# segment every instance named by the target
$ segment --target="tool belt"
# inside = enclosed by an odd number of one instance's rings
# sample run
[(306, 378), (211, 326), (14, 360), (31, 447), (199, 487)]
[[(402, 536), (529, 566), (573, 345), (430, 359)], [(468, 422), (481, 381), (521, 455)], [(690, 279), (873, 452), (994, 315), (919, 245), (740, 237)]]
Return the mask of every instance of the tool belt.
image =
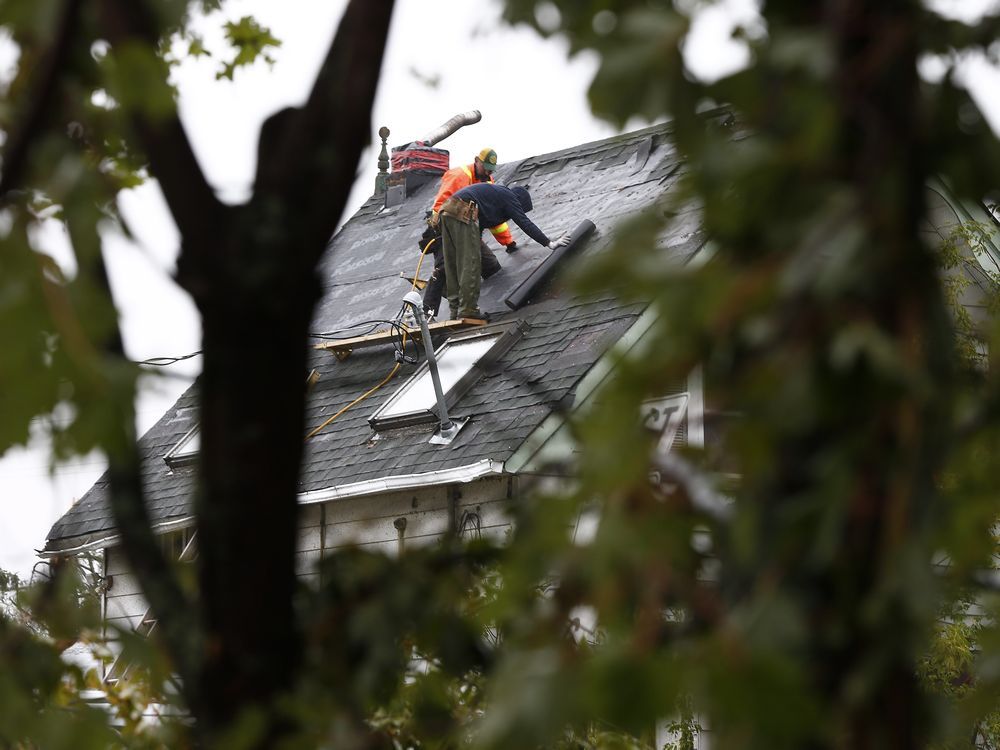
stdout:
[(440, 214), (453, 217), (463, 223), (469, 224), (478, 223), (478, 206), (475, 202), (469, 201), (465, 201), (452, 197), (443, 203), (439, 211)]

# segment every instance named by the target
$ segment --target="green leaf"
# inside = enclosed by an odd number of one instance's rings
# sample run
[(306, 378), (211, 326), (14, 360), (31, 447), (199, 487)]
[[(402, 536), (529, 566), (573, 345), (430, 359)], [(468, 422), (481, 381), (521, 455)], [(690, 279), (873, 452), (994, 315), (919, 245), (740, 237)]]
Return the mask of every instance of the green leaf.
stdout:
[(223, 63), (222, 69), (216, 74), (216, 78), (232, 80), (235, 71), (239, 68), (253, 64), (259, 57), (269, 64), (275, 63), (268, 51), (281, 46), (281, 41), (274, 37), (268, 28), (261, 26), (252, 16), (244, 16), (237, 22), (227, 22), (224, 27), (226, 39), (234, 50), (232, 59)]

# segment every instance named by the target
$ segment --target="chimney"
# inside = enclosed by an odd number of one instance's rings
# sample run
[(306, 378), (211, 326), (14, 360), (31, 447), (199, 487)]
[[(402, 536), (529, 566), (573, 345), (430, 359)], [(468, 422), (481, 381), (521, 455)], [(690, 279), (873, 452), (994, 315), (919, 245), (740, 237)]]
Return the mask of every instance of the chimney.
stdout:
[[(376, 180), (376, 192), (379, 192), (380, 179), (386, 193), (386, 207), (398, 204), (423, 184), (432, 181), (437, 181), (450, 166), (450, 152), (444, 149), (434, 148), (435, 144), (443, 140), (465, 125), (473, 124), (481, 120), (481, 113), (477, 109), (454, 116), (419, 140), (391, 149), (391, 162), (392, 172), (385, 179), (381, 171)], [(383, 151), (389, 129), (384, 129), (383, 144)], [(382, 156), (380, 152), (379, 165), (383, 172)]]

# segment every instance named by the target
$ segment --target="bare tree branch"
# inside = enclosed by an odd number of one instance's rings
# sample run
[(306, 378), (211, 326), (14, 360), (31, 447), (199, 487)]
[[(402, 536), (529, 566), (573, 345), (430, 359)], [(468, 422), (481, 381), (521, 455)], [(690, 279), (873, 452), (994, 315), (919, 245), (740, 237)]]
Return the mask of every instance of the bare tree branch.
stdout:
[[(159, 623), (168, 652), (190, 704), (194, 703), (192, 692), (200, 685), (196, 677), (200, 666), (199, 629), (193, 605), (181, 588), (158, 544), (146, 509), (141, 474), (141, 458), (135, 430), (134, 402), (111, 398), (106, 406), (114, 412), (110, 422), (117, 428), (108, 447), (110, 504), (115, 524), (121, 536), (123, 550)], [(94, 280), (111, 301), (112, 294), (103, 257), (98, 253), (91, 264)], [(117, 323), (107, 338), (105, 349), (117, 359), (125, 360), (124, 348)]]
[[(168, 205), (182, 236), (189, 242), (196, 238), (203, 238), (219, 226), (226, 208), (216, 197), (199, 165), (182, 124), (176, 112), (155, 121), (140, 112), (132, 112), (132, 125), (150, 162), (151, 170), (161, 187)], [(124, 45), (134, 41), (155, 50), (160, 41), (160, 29), (145, 0), (104, 0), (105, 27), (113, 46)]]
[(359, 155), (370, 138), (372, 108), (393, 8), (394, 0), (351, 0), (304, 108), (272, 123), (270, 132), (262, 131), (256, 180), (255, 200), (266, 204), (276, 200), (297, 209), (298, 215), (307, 217), (302, 249), (314, 263), (319, 258), (341, 215), (353, 182)]

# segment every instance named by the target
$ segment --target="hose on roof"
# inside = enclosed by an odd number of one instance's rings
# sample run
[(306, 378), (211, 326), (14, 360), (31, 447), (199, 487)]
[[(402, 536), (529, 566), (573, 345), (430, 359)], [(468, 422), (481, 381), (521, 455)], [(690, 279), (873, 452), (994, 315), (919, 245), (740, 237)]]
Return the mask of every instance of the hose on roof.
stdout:
[[(362, 402), (389, 382), (397, 373), (402, 365), (399, 361), (394, 366), (382, 381), (352, 401), (307, 434), (306, 440), (310, 439), (320, 432), (340, 416), (354, 406)], [(416, 289), (420, 269), (425, 256), (428, 251), (437, 238), (429, 239), (421, 251), (412, 282), (411, 291)], [(404, 328), (401, 338), (401, 342), (404, 352), (409, 331)]]

